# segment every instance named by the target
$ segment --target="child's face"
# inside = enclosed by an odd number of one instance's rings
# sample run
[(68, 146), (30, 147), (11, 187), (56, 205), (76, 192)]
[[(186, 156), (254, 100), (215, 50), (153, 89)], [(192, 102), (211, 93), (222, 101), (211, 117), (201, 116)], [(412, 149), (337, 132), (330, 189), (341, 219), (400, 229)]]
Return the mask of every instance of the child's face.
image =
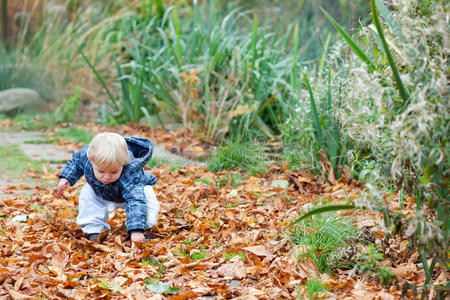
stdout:
[(93, 164), (94, 174), (97, 180), (98, 180), (104, 184), (109, 184), (114, 182), (118, 180), (120, 176), (123, 169), (123, 166), (119, 166), (106, 169), (101, 168)]

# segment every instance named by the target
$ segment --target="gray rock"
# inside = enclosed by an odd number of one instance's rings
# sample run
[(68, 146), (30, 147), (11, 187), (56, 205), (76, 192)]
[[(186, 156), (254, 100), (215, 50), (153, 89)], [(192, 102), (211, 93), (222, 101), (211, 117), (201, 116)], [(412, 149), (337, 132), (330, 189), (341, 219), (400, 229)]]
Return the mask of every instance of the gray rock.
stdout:
[(13, 88), (1, 91), (0, 92), (0, 112), (6, 113), (18, 110), (25, 110), (36, 107), (44, 103), (40, 96), (37, 92), (31, 89), (25, 88)]

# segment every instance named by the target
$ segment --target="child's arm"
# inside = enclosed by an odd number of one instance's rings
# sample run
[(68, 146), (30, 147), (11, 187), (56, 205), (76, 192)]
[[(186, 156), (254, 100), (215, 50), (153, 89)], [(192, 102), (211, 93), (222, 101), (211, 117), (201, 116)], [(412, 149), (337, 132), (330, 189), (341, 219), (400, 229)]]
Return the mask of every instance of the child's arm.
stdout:
[(84, 174), (84, 166), (86, 163), (87, 157), (86, 153), (88, 146), (86, 146), (79, 151), (74, 152), (71, 158), (67, 163), (63, 170), (61, 172), (58, 178), (61, 178), (60, 184), (62, 184), (61, 181), (63, 181), (64, 186), (66, 181), (61, 180), (64, 179), (68, 181), (70, 185), (74, 185)]
[(127, 218), (126, 224), (127, 230), (131, 235), (131, 239), (133, 243), (133, 248), (135, 242), (143, 242), (145, 239), (144, 232), (146, 228), (147, 220), (147, 206), (146, 199), (144, 191), (144, 187), (141, 183), (135, 184), (133, 183), (126, 187), (123, 193), (123, 196), (125, 200), (125, 207)]

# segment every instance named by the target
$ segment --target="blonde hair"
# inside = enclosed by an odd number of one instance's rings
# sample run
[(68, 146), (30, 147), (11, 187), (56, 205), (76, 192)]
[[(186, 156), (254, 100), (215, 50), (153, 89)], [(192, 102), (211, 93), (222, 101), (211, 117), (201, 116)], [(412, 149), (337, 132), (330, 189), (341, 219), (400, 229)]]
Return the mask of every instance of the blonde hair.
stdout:
[(124, 166), (128, 164), (130, 160), (128, 149), (125, 139), (120, 135), (115, 133), (109, 132), (105, 132), (96, 135), (92, 140), (87, 151), (87, 155), (90, 161), (97, 166), (103, 169), (108, 170)]

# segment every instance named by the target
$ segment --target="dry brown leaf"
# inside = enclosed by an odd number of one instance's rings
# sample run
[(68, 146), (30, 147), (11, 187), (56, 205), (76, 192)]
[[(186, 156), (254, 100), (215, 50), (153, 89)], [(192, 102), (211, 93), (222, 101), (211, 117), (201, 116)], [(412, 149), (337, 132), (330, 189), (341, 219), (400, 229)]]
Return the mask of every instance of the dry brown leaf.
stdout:
[(239, 256), (235, 256), (235, 257), (231, 259), (229, 263), (224, 264), (217, 269), (217, 273), (221, 276), (225, 277), (229, 277), (235, 279), (241, 279), (245, 277), (247, 272), (247, 269), (244, 264), (241, 260)]
[(35, 299), (35, 297), (27, 295), (24, 294), (14, 290), (15, 289), (10, 288), (6, 288), (7, 293), (11, 298), (13, 300), (20, 300)]
[(388, 293), (384, 291), (382, 291), (377, 294), (375, 299), (380, 300), (395, 300), (395, 297), (391, 294)]
[(253, 246), (242, 248), (245, 250), (254, 254), (258, 256), (268, 256), (272, 255), (272, 253), (268, 251), (267, 251), (265, 246), (260, 245), (258, 246)]

